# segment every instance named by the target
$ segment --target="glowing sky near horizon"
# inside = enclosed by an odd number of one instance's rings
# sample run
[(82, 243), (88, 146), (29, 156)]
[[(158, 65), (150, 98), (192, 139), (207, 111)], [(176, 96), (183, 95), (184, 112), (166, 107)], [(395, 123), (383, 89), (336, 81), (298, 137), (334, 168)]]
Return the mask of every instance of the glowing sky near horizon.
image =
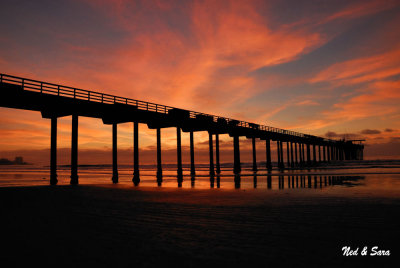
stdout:
[[(131, 1), (125, 0), (19, 1), (3, 0), (0, 9), (0, 72), (40, 80), (68, 85), (213, 114), (219, 115), (331, 138), (367, 138), (366, 155), (375, 158), (398, 158), (400, 153), (400, 33), (400, 1), (238, 1)], [(50, 121), (41, 118), (39, 113), (0, 108), (0, 156), (8, 156), (13, 151), (43, 150), (49, 148)], [(81, 118), (79, 128), (79, 145), (82, 150), (108, 150), (111, 146), (111, 127), (102, 125), (100, 120)], [(68, 148), (70, 144), (70, 117), (59, 119), (59, 148)], [(119, 129), (119, 148), (132, 148), (132, 124), (120, 124)], [(141, 124), (140, 140), (142, 149), (153, 150), (155, 145), (155, 132)], [(163, 148), (167, 150), (175, 147), (174, 129), (163, 130)], [(197, 146), (206, 148), (207, 133), (196, 133)], [(222, 138), (227, 144), (230, 140), (227, 136)]]

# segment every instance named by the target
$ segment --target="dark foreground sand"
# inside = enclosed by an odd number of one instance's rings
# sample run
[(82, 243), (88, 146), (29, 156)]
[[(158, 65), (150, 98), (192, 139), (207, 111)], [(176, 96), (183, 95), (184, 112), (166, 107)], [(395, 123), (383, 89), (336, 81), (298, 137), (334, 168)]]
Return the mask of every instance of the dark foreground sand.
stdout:
[[(400, 199), (395, 197), (385, 197), (367, 198), (360, 196), (347, 197), (313, 192), (220, 190), (177, 189), (112, 186), (80, 186), (0, 188), (1, 216), (1, 243), (0, 262), (8, 267), (13, 264), (21, 268), (21, 263), (64, 265), (94, 267), (193, 267), (201, 267), (215, 265), (223, 267), (235, 266), (248, 267), (328, 267), (359, 266), (388, 267), (390, 260), (392, 267), (398, 267), (399, 253)], [(391, 257), (374, 257), (368, 256), (342, 257), (342, 246), (363, 247), (377, 246), (381, 249), (390, 249)]]

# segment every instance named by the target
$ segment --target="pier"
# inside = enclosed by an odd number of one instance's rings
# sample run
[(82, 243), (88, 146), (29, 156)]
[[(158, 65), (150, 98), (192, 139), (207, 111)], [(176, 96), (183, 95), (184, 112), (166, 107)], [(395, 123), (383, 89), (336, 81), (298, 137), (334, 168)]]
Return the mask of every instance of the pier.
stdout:
[[(205, 131), (209, 133), (209, 173), (212, 177), (220, 173), (219, 141), (220, 135), (228, 135), (233, 139), (234, 163), (233, 171), (235, 175), (241, 173), (240, 147), (240, 136), (252, 140), (253, 171), (258, 172), (256, 156), (256, 140), (265, 141), (266, 163), (265, 169), (272, 170), (271, 153), (271, 142), (276, 142), (278, 169), (312, 167), (317, 166), (321, 163), (350, 160), (363, 160), (363, 147), (362, 140), (333, 140), (269, 126), (198, 112), (127, 98), (50, 83), (0, 73), (0, 107), (37, 111), (41, 112), (43, 118), (51, 120), (50, 147), (50, 184), (57, 185), (57, 117), (72, 116), (71, 159), (71, 184), (78, 184), (79, 180), (78, 171), (78, 121), (81, 116), (101, 119), (104, 124), (112, 125), (112, 145), (113, 171), (111, 181), (118, 184), (117, 143), (117, 128), (120, 123), (133, 122), (133, 141), (134, 169), (132, 181), (136, 185), (140, 182), (139, 163), (139, 124), (146, 124), (148, 128), (157, 130), (157, 181), (162, 181), (161, 136), (161, 129), (166, 128), (176, 128), (177, 154), (177, 172), (178, 182), (183, 176), (182, 165), (181, 132), (190, 132), (190, 173), (192, 177), (196, 174), (194, 152), (194, 132)], [(216, 142), (214, 149), (213, 138)]]

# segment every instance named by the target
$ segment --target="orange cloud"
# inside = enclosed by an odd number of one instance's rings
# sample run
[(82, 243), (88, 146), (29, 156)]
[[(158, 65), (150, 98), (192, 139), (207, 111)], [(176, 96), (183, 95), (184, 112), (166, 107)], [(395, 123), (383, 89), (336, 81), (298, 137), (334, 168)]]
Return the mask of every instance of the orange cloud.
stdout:
[(377, 81), (368, 85), (366, 89), (362, 90), (359, 94), (344, 101), (335, 103), (333, 106), (326, 110), (322, 111), (318, 119), (305, 120), (299, 124), (290, 126), (294, 129), (305, 129), (316, 130), (356, 120), (368, 118), (376, 118), (376, 117), (387, 120), (389, 117), (393, 117), (391, 124), (395, 125), (395, 122), (400, 122), (395, 117), (400, 115), (400, 109), (398, 103), (400, 103), (400, 81)]
[(295, 104), (298, 106), (315, 106), (320, 105), (319, 103), (313, 100), (307, 99), (308, 100), (301, 101)]
[[(318, 32), (312, 32), (305, 29), (294, 29), (286, 27), (272, 31), (268, 26), (268, 21), (257, 12), (257, 6), (252, 2), (243, 2), (239, 1), (225, 2), (207, 1), (203, 2), (194, 2), (187, 11), (190, 16), (188, 23), (191, 35), (185, 35), (156, 19), (150, 26), (158, 31), (139, 31), (135, 28), (129, 28), (126, 38), (119, 48), (100, 57), (107, 57), (108, 70), (96, 70), (90, 76), (101, 82), (104, 88), (115, 88), (121, 94), (156, 102), (162, 100), (165, 104), (191, 109), (205, 109), (212, 113), (220, 113), (233, 104), (244, 101), (265, 88), (255, 87), (253, 79), (248, 73), (258, 68), (280, 64), (297, 58), (325, 42)], [(108, 2), (102, 1), (99, 7), (110, 6), (109, 14), (124, 27), (127, 18), (131, 18), (130, 24), (134, 25), (136, 20), (141, 20), (141, 14), (127, 1)], [(158, 5), (153, 6), (142, 4), (141, 8), (146, 10), (157, 9)]]
[(400, 112), (398, 104), (400, 100), (400, 93), (399, 89), (400, 85), (400, 81), (380, 81), (372, 84), (370, 89), (365, 93), (355, 97), (351, 98), (347, 101), (342, 103), (338, 103), (334, 105), (335, 110), (332, 112), (326, 112), (327, 119), (336, 120), (352, 120), (362, 118), (377, 116), (383, 116)]
[(369, 56), (362, 58), (354, 59), (343, 62), (336, 63), (319, 73), (308, 81), (312, 83), (323, 82), (331, 82), (337, 85), (351, 85), (385, 78), (400, 74), (400, 49), (396, 49), (391, 51), (377, 55)]

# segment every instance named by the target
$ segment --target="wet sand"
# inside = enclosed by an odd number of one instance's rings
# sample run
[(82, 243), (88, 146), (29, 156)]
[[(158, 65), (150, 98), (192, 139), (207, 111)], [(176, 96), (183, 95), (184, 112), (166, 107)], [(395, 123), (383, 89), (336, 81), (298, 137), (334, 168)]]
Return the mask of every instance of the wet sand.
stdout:
[[(265, 191), (209, 189), (194, 189), (130, 187), (121, 185), (51, 186), (0, 188), (1, 214), (1, 241), (0, 262), (17, 265), (21, 263), (84, 266), (97, 267), (161, 267), (203, 267), (207, 265), (254, 267), (279, 267), (308, 266), (331, 267), (362, 265), (386, 267), (390, 261), (398, 261), (399, 252), (400, 224), (399, 217), (400, 199), (394, 195), (370, 197), (358, 193), (352, 196), (316, 191)], [(342, 257), (342, 246), (365, 247), (377, 246), (391, 252), (391, 257), (364, 256)]]

